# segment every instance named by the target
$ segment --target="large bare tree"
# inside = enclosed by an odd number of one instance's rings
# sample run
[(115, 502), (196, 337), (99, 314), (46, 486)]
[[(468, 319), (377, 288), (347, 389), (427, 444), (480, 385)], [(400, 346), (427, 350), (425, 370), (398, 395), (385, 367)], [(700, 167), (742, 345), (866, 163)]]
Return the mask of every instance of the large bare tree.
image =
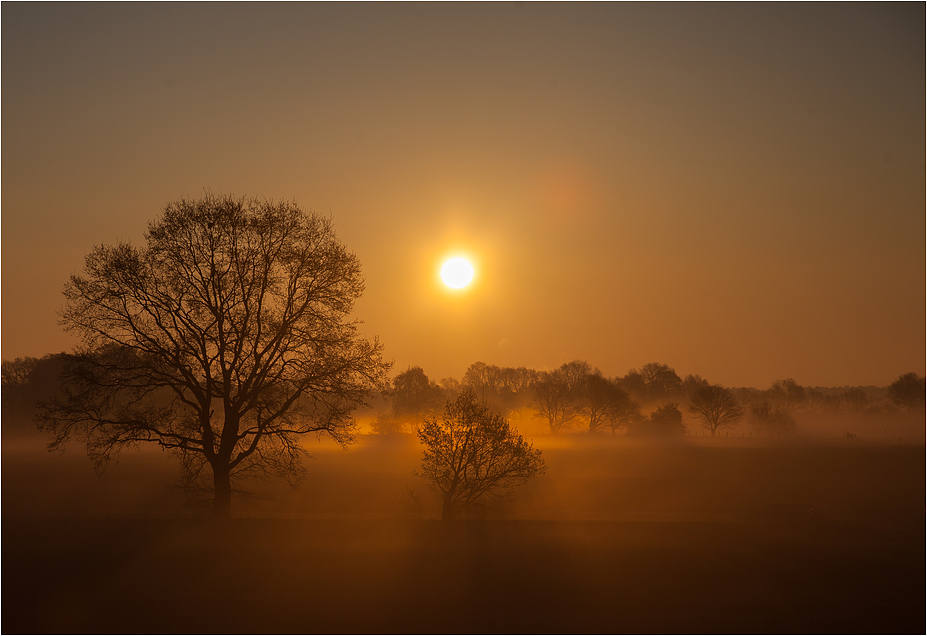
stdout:
[(64, 291), (67, 301), (59, 322), (82, 339), (68, 363), (60, 396), (45, 405), (39, 425), (53, 433), (51, 447), (61, 447), (72, 435), (81, 439), (100, 470), (124, 447), (150, 442), (180, 454), (185, 485), (204, 484), (213, 490), (213, 513), (219, 517), (230, 517), (233, 480), (253, 474), (282, 476), (294, 483), (303, 477), (301, 435), (326, 434), (343, 446), (353, 441), (355, 425), (351, 412), (372, 390), (382, 388), (389, 365), (382, 360), (380, 343), (358, 335), (358, 322), (349, 316), (364, 287), (359, 260), (337, 239), (330, 220), (304, 211), (294, 204), (208, 195), (198, 200), (180, 200), (167, 205), (161, 217), (149, 224), (143, 248), (124, 243), (97, 246), (86, 256), (84, 273), (72, 276)]

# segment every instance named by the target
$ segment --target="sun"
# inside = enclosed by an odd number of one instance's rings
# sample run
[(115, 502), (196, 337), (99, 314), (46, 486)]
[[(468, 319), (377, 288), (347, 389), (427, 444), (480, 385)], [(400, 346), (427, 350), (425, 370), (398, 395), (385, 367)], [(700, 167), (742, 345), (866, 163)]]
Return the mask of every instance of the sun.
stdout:
[(473, 268), (467, 260), (458, 257), (448, 260), (443, 266), (441, 270), (441, 275), (442, 279), (447, 286), (454, 288), (462, 288), (471, 282), (473, 275)]

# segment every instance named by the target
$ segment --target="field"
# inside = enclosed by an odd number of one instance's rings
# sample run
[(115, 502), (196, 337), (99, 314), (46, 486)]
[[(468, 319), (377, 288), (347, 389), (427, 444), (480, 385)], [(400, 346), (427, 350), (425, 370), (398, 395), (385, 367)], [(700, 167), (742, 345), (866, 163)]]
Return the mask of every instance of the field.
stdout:
[(155, 452), (133, 452), (99, 480), (78, 448), (62, 456), (45, 453), (33, 439), (3, 439), (3, 632), (150, 633), (339, 633), (762, 632), (923, 633), (925, 626), (925, 450), (923, 444), (876, 444), (842, 439), (778, 442), (733, 438), (693, 439), (673, 444), (585, 438), (535, 438), (550, 467), (546, 475), (525, 486), (508, 506), (485, 518), (466, 520), (446, 527), (436, 520), (437, 506), (414, 475), (421, 449), (408, 437), (367, 437), (347, 451), (315, 443), (307, 482), (298, 490), (266, 485), (236, 508), (236, 520), (218, 525), (184, 505), (179, 494), (168, 487), (177, 470), (167, 457)]

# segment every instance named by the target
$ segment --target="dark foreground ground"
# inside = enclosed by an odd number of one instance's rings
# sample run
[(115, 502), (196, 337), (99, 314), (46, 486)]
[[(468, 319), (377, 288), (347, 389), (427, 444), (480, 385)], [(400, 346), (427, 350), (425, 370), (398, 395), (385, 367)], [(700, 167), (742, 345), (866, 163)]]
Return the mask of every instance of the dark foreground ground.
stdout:
[(3, 521), (3, 633), (577, 633), (594, 632), (617, 633), (923, 633), (925, 628), (924, 547), (923, 525), (891, 532), (868, 530), (851, 524), (800, 518), (770, 518), (719, 522), (651, 522), (469, 521), (448, 529), (435, 521), (338, 521), (236, 520), (225, 527), (202, 521)]
[(413, 474), (422, 450), (411, 440), (368, 438), (349, 450), (314, 448), (306, 484), (296, 492), (273, 486), (262, 500), (236, 503), (236, 520), (218, 525), (184, 505), (168, 485), (176, 476), (176, 464), (164, 454), (129, 454), (102, 478), (95, 477), (79, 449), (61, 456), (47, 453), (33, 441), (4, 438), (2, 472), (2, 632), (11, 633), (925, 633), (925, 450), (923, 444), (897, 445), (837, 441), (773, 443), (731, 439), (690, 441), (667, 445), (615, 440), (538, 440), (550, 470), (520, 490), (512, 504), (493, 519), (463, 521), (446, 528), (433, 517), (439, 508)]

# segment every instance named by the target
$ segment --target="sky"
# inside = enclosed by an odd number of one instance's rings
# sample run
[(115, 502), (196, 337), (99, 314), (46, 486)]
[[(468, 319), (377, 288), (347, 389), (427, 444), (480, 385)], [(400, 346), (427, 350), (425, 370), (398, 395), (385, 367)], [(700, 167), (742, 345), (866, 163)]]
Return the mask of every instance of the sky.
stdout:
[[(142, 244), (145, 229), (169, 201), (213, 192), (291, 201), (332, 218), (338, 236), (363, 262), (367, 290), (355, 308), (365, 334), (379, 337), (396, 372), (417, 364), (432, 378), (461, 377), (471, 362), (548, 369), (582, 358), (612, 377), (655, 361), (727, 386), (765, 386), (788, 376), (805, 386), (887, 385), (905, 371), (925, 372), (925, 4), (316, 4), (94, 4), (2, 3), (2, 357), (37, 356), (69, 349), (76, 343), (56, 325), (62, 287), (94, 245), (124, 240)], [(451, 255), (469, 258), (476, 272), (471, 285), (453, 292), (439, 281), (439, 267)]]

